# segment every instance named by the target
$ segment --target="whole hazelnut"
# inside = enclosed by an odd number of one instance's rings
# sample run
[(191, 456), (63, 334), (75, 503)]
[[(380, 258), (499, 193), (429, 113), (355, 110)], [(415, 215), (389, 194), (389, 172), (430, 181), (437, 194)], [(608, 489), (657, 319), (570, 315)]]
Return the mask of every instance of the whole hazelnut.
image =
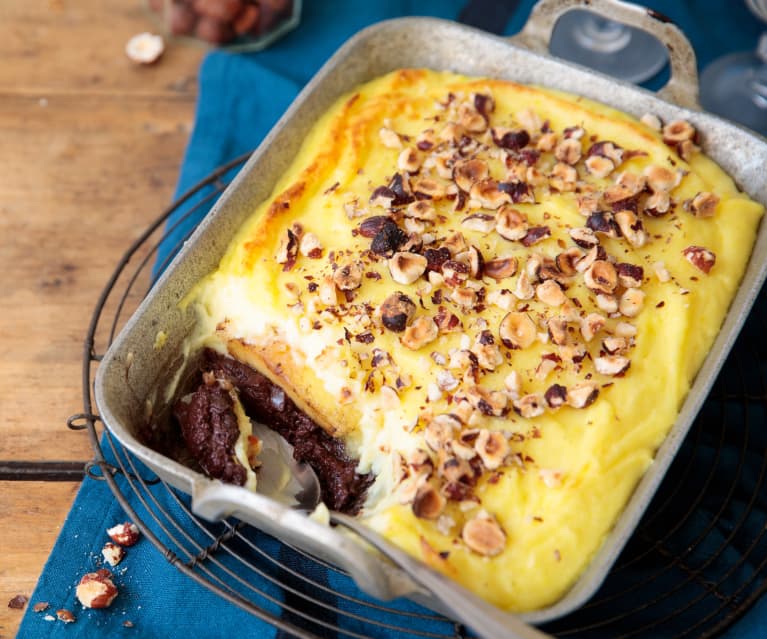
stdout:
[(118, 594), (117, 589), (111, 579), (111, 574), (107, 569), (102, 569), (94, 573), (88, 573), (83, 576), (76, 589), (76, 595), (81, 604), (85, 607), (95, 609), (109, 607)]
[(216, 45), (225, 43), (229, 41), (233, 38), (233, 33), (232, 29), (229, 25), (214, 18), (203, 16), (198, 22), (195, 29), (195, 35), (199, 38)]
[(171, 3), (167, 15), (167, 23), (171, 33), (175, 35), (187, 35), (193, 32), (197, 18), (193, 10), (187, 5), (179, 3)]
[(260, 14), (260, 6), (252, 4), (246, 4), (242, 10), (232, 23), (233, 28), (236, 34), (243, 35), (255, 27), (258, 22)]
[(239, 13), (242, 9), (243, 5), (242, 0), (194, 0), (194, 9), (202, 16), (209, 17), (221, 22), (231, 22)]

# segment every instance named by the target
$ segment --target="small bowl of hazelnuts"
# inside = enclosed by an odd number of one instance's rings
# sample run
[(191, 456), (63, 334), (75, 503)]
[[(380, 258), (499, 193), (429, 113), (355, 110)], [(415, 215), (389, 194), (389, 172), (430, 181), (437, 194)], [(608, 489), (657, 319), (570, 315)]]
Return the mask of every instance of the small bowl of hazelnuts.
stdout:
[(301, 11), (301, 0), (148, 0), (149, 8), (161, 22), (167, 35), (182, 38), (187, 37), (232, 50), (255, 51), (265, 48), (299, 24)]

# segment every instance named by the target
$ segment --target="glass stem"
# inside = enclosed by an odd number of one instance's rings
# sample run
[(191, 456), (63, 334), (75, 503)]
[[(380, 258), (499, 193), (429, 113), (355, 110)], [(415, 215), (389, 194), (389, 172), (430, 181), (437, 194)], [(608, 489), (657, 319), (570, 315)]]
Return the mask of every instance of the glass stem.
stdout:
[(586, 49), (603, 53), (615, 53), (625, 48), (631, 40), (631, 31), (622, 24), (597, 16), (587, 16), (582, 19), (575, 29), (573, 34), (577, 42)]

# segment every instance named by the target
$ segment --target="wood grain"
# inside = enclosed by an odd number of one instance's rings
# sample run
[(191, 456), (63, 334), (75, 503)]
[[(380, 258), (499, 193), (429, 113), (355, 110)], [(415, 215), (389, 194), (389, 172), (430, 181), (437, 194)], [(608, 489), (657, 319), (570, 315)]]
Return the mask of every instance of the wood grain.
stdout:
[[(8, 608), (9, 599), (19, 594), (30, 598), (39, 573), (51, 550), (80, 484), (68, 482), (62, 483), (40, 482), (0, 482), (0, 576), (0, 635), (3, 639), (15, 636), (24, 611)], [(27, 606), (34, 603), (31, 599)]]
[[(126, 40), (135, 33), (156, 28), (142, 0), (5, 0), (0, 3), (0, 207), (0, 393), (0, 460), (87, 460), (93, 455), (86, 434), (67, 430), (66, 417), (82, 410), (81, 371), (82, 345), (95, 301), (124, 250), (169, 203), (194, 116), (197, 70), (205, 48), (171, 43), (160, 62), (150, 67), (136, 67), (123, 53)], [(30, 595), (78, 486), (71, 483), (5, 482), (0, 485), (0, 637), (14, 636), (22, 614), (7, 607), (8, 600), (17, 593)], [(138, 299), (147, 282), (139, 282), (134, 298)]]

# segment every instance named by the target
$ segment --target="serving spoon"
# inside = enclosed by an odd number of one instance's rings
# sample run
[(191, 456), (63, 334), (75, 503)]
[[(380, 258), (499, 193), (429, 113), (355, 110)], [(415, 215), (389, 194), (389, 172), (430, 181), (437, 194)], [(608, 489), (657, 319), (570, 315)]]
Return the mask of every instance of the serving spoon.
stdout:
[[(382, 536), (353, 517), (334, 511), (329, 511), (330, 521), (354, 532), (377, 550), (444, 605), (445, 609), (484, 639), (551, 639), (550, 635), (542, 632), (509, 614), (505, 613), (392, 544)], [(308, 464), (297, 462), (293, 457), (293, 447), (280, 435), (266, 426), (253, 422), (253, 433), (262, 440), (261, 465), (258, 473), (257, 492), (291, 507), (309, 512), (313, 512), (321, 500), (320, 482), (314, 471)]]

